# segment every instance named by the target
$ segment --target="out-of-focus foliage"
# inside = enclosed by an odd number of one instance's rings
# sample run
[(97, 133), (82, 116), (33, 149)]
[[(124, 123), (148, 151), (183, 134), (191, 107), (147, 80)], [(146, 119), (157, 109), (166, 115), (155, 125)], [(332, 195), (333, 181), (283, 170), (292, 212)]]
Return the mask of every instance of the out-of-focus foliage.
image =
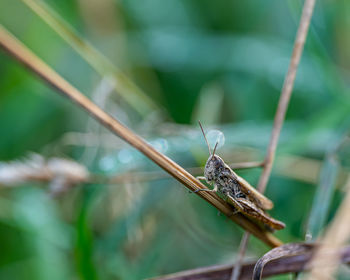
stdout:
[[(158, 110), (143, 116), (122, 99), (109, 83), (109, 77), (102, 77), (39, 17), (20, 0), (0, 0), (0, 23), (70, 82), (106, 110), (145, 138), (154, 146), (185, 167), (203, 166), (208, 153), (196, 121), (201, 118), (207, 128), (212, 125), (224, 133), (226, 142), (218, 152), (227, 162), (261, 160), (265, 153), (282, 84), (288, 66), (302, 5), (301, 1), (271, 1), (137, 0), (116, 1), (112, 0), (44, 1), (66, 22), (138, 85), (157, 104)], [(205, 202), (187, 191), (172, 178), (138, 182), (131, 176), (122, 183), (113, 185), (81, 185), (52, 200), (48, 194), (48, 186), (36, 184), (0, 189), (0, 279), (139, 279), (201, 266), (234, 262), (242, 231)], [(280, 165), (280, 159), (293, 155), (314, 160), (317, 166), (328, 166), (324, 155), (332, 153), (332, 160), (336, 161), (338, 177), (331, 180), (335, 188), (327, 194), (330, 206), (322, 215), (328, 221), (334, 213), (342, 195), (340, 175), (349, 171), (349, 146), (347, 142), (334, 152), (334, 147), (349, 131), (350, 93), (350, 1), (321, 1), (316, 7), (278, 149), (276, 165)], [(2, 161), (24, 157), (33, 151), (48, 157), (69, 157), (86, 166), (90, 172), (106, 176), (124, 174), (129, 171), (159, 171), (158, 167), (90, 119), (82, 110), (61, 97), (3, 52), (0, 52), (0, 157)], [(328, 174), (318, 174), (313, 180), (303, 181), (302, 174), (286, 177), (287, 171), (277, 167), (268, 186), (267, 195), (276, 203), (272, 215), (286, 223), (287, 229), (276, 233), (284, 242), (303, 240), (315, 189)], [(252, 237), (248, 252), (249, 257), (260, 256), (268, 248)], [(254, 185), (258, 181), (259, 171), (255, 169), (239, 173)], [(305, 173), (313, 166), (306, 166)], [(319, 219), (315, 213), (311, 218)], [(313, 227), (319, 229), (312, 220)]]

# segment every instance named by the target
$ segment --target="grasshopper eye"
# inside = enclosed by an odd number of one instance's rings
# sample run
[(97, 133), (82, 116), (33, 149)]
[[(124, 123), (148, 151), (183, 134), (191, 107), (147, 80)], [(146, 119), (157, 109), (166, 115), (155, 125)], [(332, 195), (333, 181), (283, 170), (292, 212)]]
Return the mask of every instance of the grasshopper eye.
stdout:
[(218, 168), (219, 168), (223, 166), (224, 164), (225, 163), (220, 160), (216, 160), (216, 164), (215, 164), (217, 169)]
[(224, 163), (222, 161), (219, 157), (214, 155), (211, 160), (211, 162), (212, 166), (216, 169), (218, 169), (222, 166), (223, 166)]

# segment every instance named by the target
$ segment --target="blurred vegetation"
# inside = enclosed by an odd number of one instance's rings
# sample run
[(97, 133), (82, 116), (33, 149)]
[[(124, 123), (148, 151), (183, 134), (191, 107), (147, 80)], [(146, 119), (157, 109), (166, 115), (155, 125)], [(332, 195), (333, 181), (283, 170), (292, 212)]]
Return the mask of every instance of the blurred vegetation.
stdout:
[[(132, 0), (118, 1), (112, 0), (44, 1), (82, 39), (88, 42), (137, 85), (154, 104), (149, 111), (141, 97), (138, 105), (125, 101), (113, 84), (126, 82), (103, 75), (74, 49), (36, 14), (20, 0), (0, 0), (0, 23), (65, 78), (106, 110), (184, 167), (203, 166), (208, 153), (196, 122), (200, 118), (205, 126), (218, 129), (224, 133), (227, 142), (218, 152), (228, 163), (263, 159), (284, 77), (288, 66), (302, 5), (302, 1), (268, 1)], [(131, 178), (118, 185), (87, 184), (75, 187), (56, 199), (49, 198), (46, 185), (29, 184), (0, 189), (0, 279), (140, 279), (202, 266), (234, 262), (243, 231), (223, 216), (218, 216), (215, 209), (194, 195), (189, 194), (178, 182), (170, 178), (138, 182)], [(266, 194), (276, 203), (271, 215), (287, 223), (286, 229), (275, 234), (285, 242), (304, 240), (306, 232), (317, 236), (334, 214), (343, 194), (341, 175), (349, 171), (350, 144), (344, 140), (350, 127), (350, 34), (350, 1), (318, 1), (303, 55), (278, 150), (275, 167)], [(61, 97), (3, 52), (0, 52), (0, 160), (4, 161), (25, 158), (29, 152), (36, 152), (47, 157), (69, 157), (86, 166), (93, 173), (105, 175), (124, 174), (129, 171), (159, 171), (158, 167), (104, 129), (77, 107)], [(308, 173), (314, 166), (308, 165), (310, 158), (316, 165), (316, 175), (306, 181), (302, 174), (292, 172), (294, 167), (283, 165), (283, 159), (297, 155), (306, 166), (301, 172)], [(252, 237), (247, 255), (253, 259), (262, 255), (268, 248)], [(254, 185), (260, 173), (257, 169), (238, 172)], [(318, 187), (326, 192), (314, 196)]]

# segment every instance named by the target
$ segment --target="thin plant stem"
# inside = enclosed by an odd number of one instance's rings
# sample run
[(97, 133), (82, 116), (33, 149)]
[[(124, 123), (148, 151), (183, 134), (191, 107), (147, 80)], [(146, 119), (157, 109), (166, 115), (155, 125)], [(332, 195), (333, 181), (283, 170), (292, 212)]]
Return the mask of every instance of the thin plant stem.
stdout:
[[(308, 268), (307, 264), (312, 258), (312, 253), (316, 250), (312, 249), (296, 255), (289, 255), (275, 259), (266, 263), (262, 272), (263, 278), (267, 277), (276, 276), (288, 273), (294, 273), (301, 272)], [(224, 265), (219, 265), (209, 266), (178, 272), (171, 274), (155, 277), (148, 280), (177, 280), (214, 279), (229, 280), (233, 266), (226, 264)], [(329, 259), (330, 255), (334, 256), (336, 252), (341, 257), (339, 262), (346, 264), (350, 262), (350, 246), (340, 247), (340, 250), (332, 250), (331, 254), (322, 256)], [(242, 280), (251, 280), (252, 278), (254, 268), (256, 263), (254, 262), (245, 262), (242, 266), (242, 272), (240, 278)]]
[[(281, 93), (274, 121), (273, 128), (265, 159), (262, 173), (260, 177), (257, 189), (262, 193), (264, 193), (270, 176), (281, 131), (285, 118), (293, 88), (298, 66), (301, 58), (308, 32), (316, 0), (305, 0), (298, 28), (291, 58), (287, 74), (286, 74)], [(249, 239), (250, 234), (246, 232), (243, 237), (240, 245), (242, 254), (239, 255), (238, 260), (233, 270), (231, 280), (238, 280), (239, 278), (241, 264), (244, 256)]]
[(146, 94), (131, 80), (107, 58), (102, 54), (88, 42), (80, 37), (76, 31), (56, 13), (46, 4), (42, 1), (32, 0), (22, 0), (22, 2), (28, 6), (34, 12), (64, 40), (92, 67), (102, 76), (111, 79), (115, 82), (111, 83), (120, 96), (133, 108), (142, 115), (149, 113), (155, 110), (156, 106), (150, 97)]
[[(147, 181), (170, 178), (169, 174), (162, 172), (158, 171), (138, 172), (131, 172), (133, 171), (122, 174), (109, 177), (104, 177), (98, 176), (95, 178), (100, 178), (104, 182), (113, 183), (117, 183), (124, 182), (132, 178), (134, 179), (131, 181), (136, 181), (140, 182)], [(233, 163), (228, 165), (234, 169), (247, 169), (254, 168), (262, 166), (262, 162), (243, 162), (239, 163)], [(203, 174), (203, 168), (197, 167), (191, 167), (185, 169), (192, 174)]]
[(320, 246), (317, 250), (310, 263), (310, 266), (313, 267), (308, 276), (304, 279), (308, 280), (317, 279), (323, 280), (330, 279), (335, 279), (334, 276), (338, 267), (341, 262), (341, 253), (336, 254), (329, 258), (325, 259), (323, 255), (330, 251), (337, 251), (344, 246), (350, 237), (350, 225), (349, 221), (350, 215), (350, 177), (349, 177), (345, 186), (346, 191), (345, 197), (340, 206), (331, 224), (327, 229), (325, 233), (320, 242)]
[[(0, 162), (0, 172), (10, 173), (7, 171), (11, 169), (11, 175), (4, 178), (0, 178), (0, 187), (11, 187), (19, 184), (17, 182), (26, 183), (30, 182), (43, 183), (49, 183), (55, 179), (60, 172), (60, 176), (70, 181), (71, 185), (76, 185), (81, 183), (88, 184), (118, 184), (128, 182), (145, 182), (164, 179), (171, 179), (170, 175), (160, 170), (154, 171), (133, 171), (131, 170), (120, 174), (110, 175), (109, 176), (97, 174), (89, 173), (86, 167), (74, 161), (61, 158), (55, 158), (56, 162), (58, 159), (67, 172), (65, 173), (58, 169), (56, 170), (47, 166), (51, 159), (49, 158), (43, 163), (40, 162), (44, 161), (44, 157), (38, 154), (35, 154), (41, 161), (32, 159), (21, 161), (16, 160), (11, 162)], [(255, 162), (243, 162), (231, 164), (239, 169), (247, 168), (247, 166), (256, 167), (251, 165)], [(185, 169), (190, 173), (196, 175), (203, 174), (203, 168), (193, 167)], [(80, 166), (79, 170), (87, 170), (82, 176), (80, 172), (73, 174), (75, 178), (70, 178), (72, 174), (72, 168), (70, 164), (74, 164), (76, 166)], [(31, 167), (35, 164), (35, 168)], [(26, 172), (22, 172), (24, 168)]]
[(231, 280), (235, 280), (239, 279), (241, 271), (241, 268), (246, 251), (249, 240), (250, 235), (248, 232), (244, 232), (244, 234), (241, 241), (240, 246), (238, 258), (236, 262), (236, 265), (233, 267), (231, 276)]
[[(193, 192), (199, 189), (207, 189), (204, 185), (183, 168), (150, 145), (143, 139), (104, 111), (65, 80), (57, 73), (14, 37), (5, 29), (0, 24), (0, 46), (7, 52), (59, 92), (64, 96), (68, 98), (86, 111), (100, 123), (112, 132), (138, 150), (180, 182), (191, 191)], [(196, 194), (205, 200), (242, 227), (250, 232), (267, 244), (273, 247), (279, 246), (283, 243), (271, 233), (263, 229), (258, 225), (241, 214), (237, 214), (233, 215), (233, 210), (231, 206), (215, 194), (208, 192), (197, 192)]]
[(301, 57), (306, 39), (312, 15), (316, 0), (305, 0), (299, 26), (294, 44), (292, 55), (287, 74), (286, 75), (282, 89), (276, 113), (272, 132), (264, 163), (263, 171), (258, 184), (258, 189), (262, 194), (265, 191), (271, 172), (277, 146), (280, 134), (284, 121), (293, 88), (297, 70)]

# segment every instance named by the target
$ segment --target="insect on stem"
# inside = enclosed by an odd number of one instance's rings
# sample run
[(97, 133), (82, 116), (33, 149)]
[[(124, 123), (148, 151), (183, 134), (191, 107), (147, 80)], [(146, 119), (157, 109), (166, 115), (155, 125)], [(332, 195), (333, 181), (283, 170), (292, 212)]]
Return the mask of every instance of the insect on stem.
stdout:
[[(205, 140), (207, 144), (210, 156), (211, 155), (212, 155), (210, 147), (204, 131), (204, 130), (200, 121), (198, 121), (200, 127), (203, 134)], [(215, 155), (215, 151), (216, 145), (214, 149), (214, 153)]]

